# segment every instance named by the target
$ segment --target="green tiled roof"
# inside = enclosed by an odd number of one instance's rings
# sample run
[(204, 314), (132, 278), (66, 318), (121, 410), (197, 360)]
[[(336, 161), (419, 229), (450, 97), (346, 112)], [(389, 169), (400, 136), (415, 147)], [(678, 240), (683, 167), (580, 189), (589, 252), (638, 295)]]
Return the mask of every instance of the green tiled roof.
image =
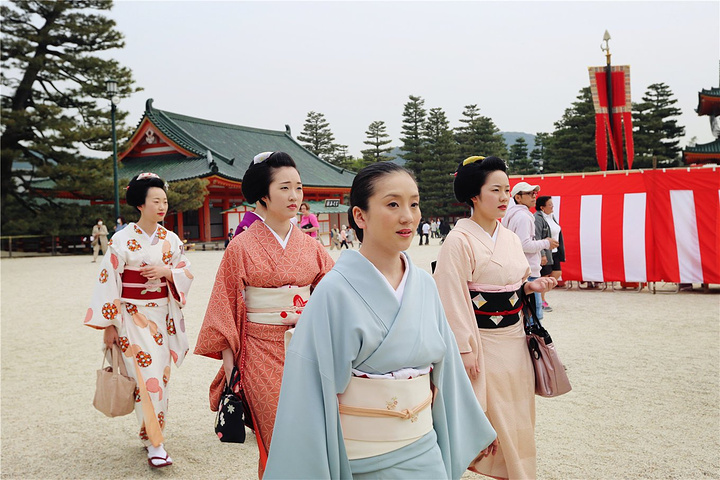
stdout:
[[(206, 158), (194, 157), (196, 158), (188, 158), (181, 154), (180, 153), (145, 157), (131, 158), (125, 158), (121, 163), (118, 173), (120, 178), (124, 178), (129, 179), (140, 173), (147, 172), (151, 172), (155, 173), (168, 182), (208, 176), (213, 174)], [(218, 173), (221, 167), (228, 165), (223, 163), (223, 165), (218, 165)], [(236, 179), (233, 176), (228, 178)]]
[(700, 95), (704, 95), (714, 97), (720, 97), (720, 88), (713, 88), (709, 89), (702, 89), (700, 93)]
[(698, 144), (692, 147), (686, 147), (683, 151), (689, 153), (712, 154), (718, 154), (720, 157), (720, 138), (718, 138), (714, 141), (709, 143), (703, 144)]
[(350, 187), (356, 174), (330, 164), (316, 156), (302, 146), (285, 131), (266, 130), (206, 120), (152, 108), (152, 98), (146, 102), (146, 110), (143, 118), (147, 117), (163, 134), (183, 148), (197, 156), (189, 158), (182, 156), (165, 155), (154, 157), (125, 158), (122, 163), (125, 167), (122, 174), (133, 172), (152, 171), (169, 181), (215, 175), (232, 180), (241, 181), (246, 169), (256, 154), (265, 151), (283, 151), (291, 155), (296, 162), (304, 185), (320, 187)]

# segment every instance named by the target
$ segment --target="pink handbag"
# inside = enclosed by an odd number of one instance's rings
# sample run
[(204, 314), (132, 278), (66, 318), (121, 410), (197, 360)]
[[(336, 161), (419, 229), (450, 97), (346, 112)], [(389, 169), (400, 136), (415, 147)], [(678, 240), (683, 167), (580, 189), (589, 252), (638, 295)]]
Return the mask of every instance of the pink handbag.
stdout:
[(543, 327), (536, 324), (531, 327), (529, 333), (526, 331), (526, 337), (535, 373), (535, 393), (540, 396), (547, 397), (555, 397), (569, 392), (572, 388), (563, 365), (559, 358), (551, 337)]
[(528, 295), (523, 310), (525, 325), (526, 338), (535, 374), (535, 394), (544, 397), (555, 397), (567, 393), (572, 389), (564, 366), (559, 358), (551, 337), (535, 314), (535, 302), (534, 295)]

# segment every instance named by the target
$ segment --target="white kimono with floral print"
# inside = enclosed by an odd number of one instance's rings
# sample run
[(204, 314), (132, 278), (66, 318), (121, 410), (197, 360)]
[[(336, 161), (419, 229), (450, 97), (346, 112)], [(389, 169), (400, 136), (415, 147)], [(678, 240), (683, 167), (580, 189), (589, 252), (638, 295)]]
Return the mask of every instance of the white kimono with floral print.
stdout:
[[(104, 329), (112, 325), (117, 328), (128, 374), (137, 380), (135, 411), (140, 425), (140, 438), (146, 446), (151, 444), (157, 446), (162, 442), (168, 403), (168, 384), (171, 370), (170, 363), (171, 357), (177, 366), (181, 364), (189, 348), (182, 311), (193, 277), (189, 269), (190, 265), (184, 254), (183, 243), (174, 233), (159, 225), (154, 233), (146, 234), (133, 222), (128, 227), (116, 233), (110, 241), (108, 250), (102, 261), (95, 291), (84, 321), (85, 325), (99, 329)], [(143, 300), (124, 298), (121, 275), (127, 268), (136, 269), (146, 265), (166, 265), (172, 270), (172, 282), (161, 279), (168, 285), (168, 297)], [(148, 281), (143, 286), (142, 294), (158, 290), (161, 280)]]

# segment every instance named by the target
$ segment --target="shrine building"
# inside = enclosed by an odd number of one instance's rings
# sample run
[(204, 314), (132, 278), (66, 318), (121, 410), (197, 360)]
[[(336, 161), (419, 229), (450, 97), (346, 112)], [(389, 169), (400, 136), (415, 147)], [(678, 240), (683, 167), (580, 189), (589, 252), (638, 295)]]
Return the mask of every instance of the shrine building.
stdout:
[[(171, 184), (175, 181), (197, 178), (208, 179), (208, 193), (201, 209), (169, 214), (164, 225), (175, 232), (184, 240), (204, 242), (225, 240), (229, 230), (236, 227), (243, 213), (253, 208), (246, 203), (241, 190), (242, 178), (254, 156), (263, 151), (282, 151), (288, 153), (296, 163), (303, 182), (304, 200), (311, 204), (311, 209), (321, 220), (321, 234), (329, 231), (331, 221), (341, 222), (348, 207), (343, 204), (355, 177), (354, 173), (326, 162), (299, 144), (291, 135), (289, 125), (282, 131), (267, 130), (212, 121), (174, 113), (154, 108), (152, 99), (148, 99), (143, 117), (129, 141), (129, 147), (118, 156), (120, 177), (129, 178), (143, 172), (154, 172)], [(320, 212), (318, 206), (324, 206)]]
[(711, 163), (720, 164), (720, 88), (713, 88), (711, 89), (702, 89), (699, 93), (699, 99), (696, 111), (700, 116), (706, 115), (710, 116), (711, 128), (715, 140), (705, 144), (697, 144), (691, 147), (686, 147), (683, 151), (683, 160), (685, 164), (700, 164)]

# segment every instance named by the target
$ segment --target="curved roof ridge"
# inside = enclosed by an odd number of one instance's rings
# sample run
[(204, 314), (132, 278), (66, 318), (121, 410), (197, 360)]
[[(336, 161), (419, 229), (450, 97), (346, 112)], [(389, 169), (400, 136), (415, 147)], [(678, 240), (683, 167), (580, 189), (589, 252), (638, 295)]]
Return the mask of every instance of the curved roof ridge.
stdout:
[(176, 117), (181, 120), (213, 126), (263, 133), (277, 135), (283, 135), (287, 132), (283, 130), (273, 130), (234, 124), (200, 118), (163, 110), (154, 109), (155, 111), (162, 112), (165, 116), (171, 118)]

